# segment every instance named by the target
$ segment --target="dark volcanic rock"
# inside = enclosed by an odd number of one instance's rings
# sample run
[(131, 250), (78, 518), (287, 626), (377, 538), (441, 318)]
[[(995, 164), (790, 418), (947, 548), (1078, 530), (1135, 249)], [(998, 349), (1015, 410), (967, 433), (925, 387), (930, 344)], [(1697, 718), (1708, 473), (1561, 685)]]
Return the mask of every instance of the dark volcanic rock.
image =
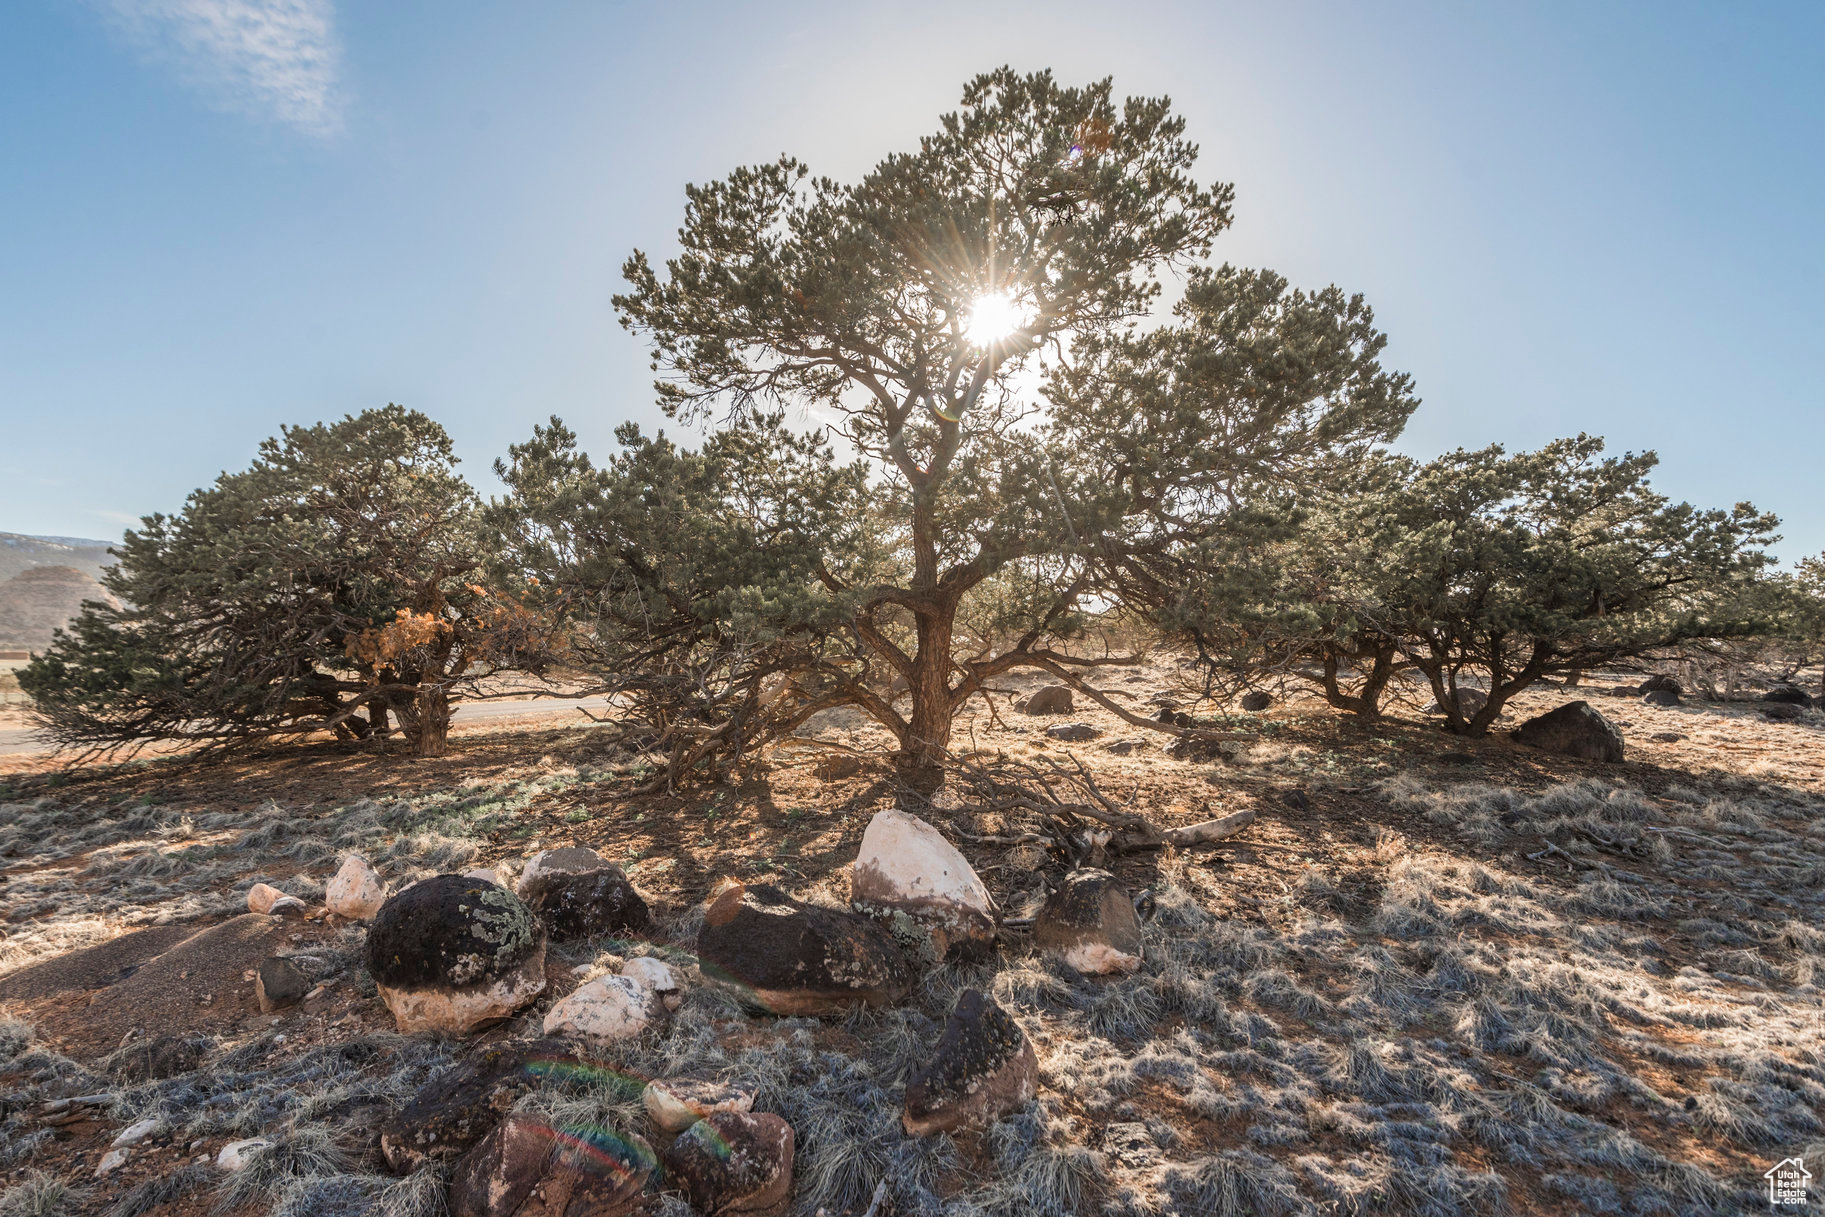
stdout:
[(528, 1114), (509, 1116), (464, 1157), (454, 1172), (449, 1191), (450, 1217), (623, 1217), (637, 1208), (658, 1161), (650, 1146), (640, 1136), (622, 1136), (598, 1127), (555, 1129)]
[(1788, 704), (1809, 708), (1813, 703), (1813, 699), (1803, 691), (1791, 685), (1783, 685), (1770, 690), (1762, 695), (1761, 701), (1765, 703)]
[(271, 956), (261, 962), (256, 971), (256, 996), (261, 1012), (270, 1013), (276, 1009), (294, 1004), (301, 1000), (310, 987), (310, 983), (301, 970), (289, 959), (278, 956)]
[(1022, 709), (1029, 715), (1044, 715), (1070, 713), (1074, 707), (1072, 690), (1066, 685), (1045, 686), (1035, 692)]
[(1102, 729), (1087, 723), (1077, 722), (1066, 724), (1059, 724), (1046, 728), (1045, 733), (1048, 738), (1065, 742), (1082, 742), (1096, 739), (1104, 733)]
[(539, 915), (554, 938), (563, 939), (648, 929), (650, 922), (649, 908), (618, 865), (603, 860), (592, 850), (574, 847), (543, 853), (536, 861), (546, 863), (521, 878), (517, 894)]
[(376, 916), (367, 938), (366, 964), (401, 1031), (436, 1030), (458, 1035), (509, 1016), (543, 990), (545, 937), (531, 911), (512, 893), (488, 880), (442, 874), (410, 886), (389, 899)]
[(1765, 718), (1775, 721), (1797, 721), (1801, 719), (1803, 714), (1803, 708), (1797, 704), (1784, 702), (1770, 702), (1762, 704), (1758, 709)]
[(1681, 705), (1683, 701), (1679, 692), (1661, 688), (1646, 690), (1641, 698), (1646, 705), (1668, 707)]
[(1076, 971), (1093, 974), (1132, 973), (1140, 967), (1143, 954), (1141, 922), (1128, 891), (1106, 870), (1085, 868), (1071, 872), (1047, 898), (1034, 921), (1034, 943), (1040, 950), (1056, 955)]
[(1036, 1096), (1038, 1080), (1036, 1054), (1020, 1026), (995, 1003), (976, 989), (966, 989), (959, 997), (929, 1063), (908, 1082), (902, 1123), (909, 1134), (921, 1136), (952, 1130), (969, 1123), (987, 1123), (1015, 1111)]
[(736, 1214), (757, 1215), (783, 1212), (789, 1199), (793, 1177), (795, 1149), (794, 1131), (784, 1119), (771, 1113), (713, 1112), (689, 1127), (664, 1152), (667, 1181), (678, 1187), (696, 1210), (708, 1217)]
[(1513, 734), (1517, 742), (1551, 752), (1589, 760), (1619, 762), (1624, 758), (1624, 742), (1619, 730), (1584, 700), (1568, 703), (1522, 724)]
[(578, 1045), (561, 1039), (507, 1041), (480, 1048), (425, 1083), (405, 1107), (385, 1121), (380, 1131), (382, 1151), (390, 1167), (401, 1175), (417, 1169), (428, 1160), (455, 1158), (469, 1149), (498, 1125), (520, 1095), (539, 1085), (590, 1069)]
[(1240, 705), (1243, 710), (1249, 712), (1257, 712), (1265, 710), (1271, 707), (1273, 703), (1273, 697), (1265, 691), (1249, 691), (1241, 697)]
[(1678, 681), (1672, 677), (1662, 674), (1658, 674), (1649, 677), (1638, 686), (1638, 691), (1643, 694), (1659, 692), (1671, 693), (1677, 696), (1683, 694), (1684, 690)]
[(131, 1083), (166, 1079), (190, 1072), (202, 1066), (212, 1042), (209, 1038), (165, 1036), (152, 1040), (134, 1043), (109, 1056), (107, 1065), (113, 1077), (122, 1082)]
[(867, 916), (798, 902), (773, 885), (730, 885), (706, 910), (698, 941), (699, 966), (707, 977), (738, 988), (748, 1001), (775, 1014), (823, 1014), (843, 1012), (858, 1003), (873, 1006), (892, 1005), (906, 996), (914, 981), (913, 971), (891, 935)]
[(1191, 715), (1170, 706), (1166, 706), (1161, 709), (1155, 717), (1158, 722), (1181, 728), (1190, 728), (1195, 725), (1195, 721)]

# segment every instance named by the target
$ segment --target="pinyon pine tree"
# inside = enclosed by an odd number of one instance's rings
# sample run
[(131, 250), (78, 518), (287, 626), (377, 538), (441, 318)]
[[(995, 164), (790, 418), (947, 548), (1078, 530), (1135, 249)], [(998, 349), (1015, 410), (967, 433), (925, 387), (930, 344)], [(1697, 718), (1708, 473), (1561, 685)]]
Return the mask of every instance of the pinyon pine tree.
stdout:
[[(616, 305), (627, 328), (651, 341), (664, 409), (709, 434), (696, 452), (625, 426), (617, 455), (598, 467), (555, 419), (499, 467), (513, 494), (494, 514), (512, 570), (573, 621), (577, 656), (657, 723), (672, 753), (671, 774), (720, 764), (827, 707), (855, 706), (893, 733), (902, 774), (924, 790), (939, 783), (957, 709), (1014, 668), (1038, 668), (1078, 683), (1091, 667), (1132, 657), (1090, 657), (1076, 644), (1088, 614), (1146, 596), (1253, 499), (1396, 434), (1414, 404), (1405, 378), (1382, 371), (1368, 308), (1335, 289), (1304, 295), (1270, 274), (1200, 266), (1230, 218), (1231, 189), (1192, 177), (1197, 151), (1165, 99), (1114, 100), (1109, 81), (1078, 89), (1004, 69), (974, 80), (936, 132), (849, 184), (818, 177), (789, 157), (689, 189), (679, 252), (660, 267), (636, 252)], [(1172, 270), (1193, 272), (1175, 318), (1161, 329), (1144, 327)]]

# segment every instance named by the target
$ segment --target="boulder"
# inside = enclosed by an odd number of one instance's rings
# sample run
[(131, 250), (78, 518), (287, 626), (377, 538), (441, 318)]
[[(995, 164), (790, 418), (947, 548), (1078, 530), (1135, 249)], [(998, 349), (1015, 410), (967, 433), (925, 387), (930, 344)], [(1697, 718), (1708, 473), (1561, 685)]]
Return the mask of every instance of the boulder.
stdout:
[(1782, 685), (1774, 688), (1763, 694), (1761, 698), (1762, 703), (1787, 704), (1803, 707), (1810, 707), (1813, 703), (1812, 697), (1793, 685)]
[(1581, 700), (1568, 703), (1522, 724), (1513, 734), (1517, 742), (1547, 751), (1588, 760), (1618, 762), (1624, 759), (1624, 742), (1619, 730), (1587, 702)]
[(1131, 974), (1139, 969), (1143, 956), (1142, 927), (1131, 896), (1109, 872), (1097, 869), (1079, 869), (1066, 876), (1060, 886), (1048, 896), (1034, 922), (1034, 943), (1039, 949), (1060, 958), (1071, 968), (1087, 974)]
[(991, 999), (972, 987), (961, 993), (928, 1063), (907, 1083), (903, 1124), (909, 1135), (922, 1136), (951, 1131), (967, 1124), (986, 1124), (1017, 1110), (1037, 1095), (1038, 1071), (1035, 1051), (1019, 1025)]
[(379, 875), (361, 854), (350, 854), (344, 858), (337, 872), (328, 882), (325, 889), (325, 905), (332, 914), (352, 920), (368, 920), (376, 916), (387, 899), (386, 886)]
[(430, 1161), (453, 1159), (465, 1153), (501, 1122), (521, 1095), (552, 1079), (593, 1068), (575, 1043), (552, 1039), (507, 1041), (482, 1047), (426, 1082), (406, 1105), (380, 1126), (380, 1147), (389, 1167), (399, 1174), (408, 1174)]
[(883, 810), (874, 816), (865, 831), (851, 874), (851, 902), (858, 910), (873, 915), (903, 912), (928, 932), (940, 957), (982, 956), (992, 949), (996, 928), (993, 899), (971, 865), (933, 825), (901, 810)]
[(1071, 713), (1074, 707), (1072, 688), (1062, 685), (1054, 685), (1041, 688), (1030, 697), (1022, 708), (1025, 713), (1031, 715), (1049, 715)]
[(1089, 723), (1074, 722), (1065, 724), (1058, 724), (1046, 728), (1045, 734), (1048, 738), (1064, 742), (1083, 742), (1095, 739), (1104, 734), (1103, 730)]
[(461, 1035), (510, 1016), (544, 990), (545, 937), (531, 911), (514, 894), (495, 884), (458, 875), (439, 875), (414, 884), (389, 899), (378, 912), (367, 938), (366, 965), (401, 1032), (430, 1031)]
[(255, 883), (248, 892), (247, 905), (250, 912), (264, 915), (303, 917), (309, 910), (304, 902), (264, 883)]
[(1642, 696), (1643, 703), (1650, 706), (1667, 707), (1678, 706), (1682, 704), (1682, 698), (1679, 692), (1660, 688), (1646, 690)]
[(754, 1096), (750, 1092), (703, 1079), (674, 1078), (650, 1082), (645, 1089), (643, 1099), (646, 1112), (655, 1125), (667, 1132), (680, 1133), (705, 1117), (718, 1112), (747, 1112), (751, 1110)]
[(1104, 750), (1115, 756), (1128, 756), (1135, 752), (1146, 748), (1147, 741), (1129, 738), (1112, 742), (1106, 745)]
[(537, 853), (519, 879), (515, 891), (541, 918), (553, 936), (560, 939), (645, 930), (650, 924), (649, 908), (618, 865), (608, 862), (591, 849), (573, 846)]
[(453, 1174), (448, 1199), (450, 1217), (623, 1217), (637, 1209), (658, 1161), (651, 1148), (640, 1136), (620, 1135), (599, 1127), (553, 1128), (528, 1113), (509, 1116), (463, 1157)]
[(574, 1037), (598, 1043), (606, 1043), (636, 1037), (652, 1023), (659, 998), (636, 978), (615, 974), (587, 982), (555, 1004), (543, 1020), (543, 1031), (548, 1036)]
[(747, 886), (735, 882), (723, 889), (707, 908), (698, 938), (699, 967), (707, 978), (736, 988), (748, 1002), (770, 1012), (789, 1015), (842, 1013), (856, 1005), (887, 1006), (904, 999), (915, 980), (911, 968), (890, 934), (865, 915), (798, 902), (773, 885)]
[(1683, 694), (1684, 690), (1678, 681), (1669, 675), (1657, 674), (1650, 676), (1638, 686), (1638, 691), (1642, 694), (1661, 692), (1671, 693), (1677, 696)]
[(257, 1000), (262, 1013), (270, 1013), (279, 1008), (295, 1004), (302, 999), (311, 986), (310, 981), (291, 960), (280, 956), (271, 956), (261, 962), (257, 968), (255, 986)]
[(1195, 727), (1195, 721), (1192, 716), (1171, 706), (1165, 706), (1156, 714), (1155, 718), (1158, 722), (1184, 729)]
[(1243, 710), (1249, 712), (1258, 712), (1266, 710), (1272, 706), (1273, 700), (1271, 695), (1263, 691), (1255, 690), (1244, 694), (1240, 701), (1240, 705)]
[(668, 1182), (678, 1187), (689, 1202), (703, 1217), (783, 1213), (789, 1200), (793, 1176), (795, 1139), (792, 1127), (774, 1113), (714, 1112), (687, 1128), (664, 1152), (664, 1165)]
[(1762, 704), (1759, 708), (1762, 715), (1769, 720), (1787, 722), (1798, 721), (1802, 718), (1804, 711), (1802, 707), (1796, 704), (1783, 702), (1770, 702)]

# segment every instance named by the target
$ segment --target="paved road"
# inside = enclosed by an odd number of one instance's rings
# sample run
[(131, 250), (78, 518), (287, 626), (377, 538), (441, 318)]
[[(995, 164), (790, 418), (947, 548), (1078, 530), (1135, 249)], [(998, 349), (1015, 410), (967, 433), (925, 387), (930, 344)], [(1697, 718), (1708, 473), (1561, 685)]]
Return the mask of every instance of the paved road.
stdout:
[[(460, 703), (452, 720), (454, 725), (461, 727), (479, 722), (561, 715), (582, 722), (578, 709), (586, 709), (599, 716), (610, 708), (606, 696), (579, 699), (545, 699)], [(50, 751), (49, 741), (32, 728), (0, 730), (0, 756), (29, 754)]]

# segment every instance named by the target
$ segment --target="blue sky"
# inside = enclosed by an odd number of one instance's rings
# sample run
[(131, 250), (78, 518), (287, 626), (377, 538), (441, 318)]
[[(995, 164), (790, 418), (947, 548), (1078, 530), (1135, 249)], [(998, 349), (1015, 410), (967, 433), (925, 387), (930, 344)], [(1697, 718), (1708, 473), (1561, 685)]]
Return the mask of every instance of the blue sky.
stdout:
[(623, 418), (656, 424), (644, 349), (615, 324), (609, 302), (629, 250), (669, 251), (685, 185), (788, 150), (826, 173), (850, 177), (930, 129), (970, 75), (1003, 63), (1175, 98), (1203, 152), (1201, 174), (1237, 185), (1236, 221), (1216, 257), (1365, 293), (1391, 337), (1388, 362), (1415, 375), (1424, 403), (1400, 445), (1414, 455), (1592, 431), (1620, 449), (1658, 449), (1662, 490), (1707, 506), (1750, 499), (1784, 517), (1783, 559), (1825, 550), (1825, 510), (1814, 479), (1825, 436), (1820, 384), (1824, 355), (1825, 5), (921, 4), (361, 4), (308, 0), (13, 0), (0, 14), (0, 531), (107, 537), (247, 459), (276, 428), (398, 400), (442, 420), (484, 491), (492, 459), (555, 411), (600, 454)]

